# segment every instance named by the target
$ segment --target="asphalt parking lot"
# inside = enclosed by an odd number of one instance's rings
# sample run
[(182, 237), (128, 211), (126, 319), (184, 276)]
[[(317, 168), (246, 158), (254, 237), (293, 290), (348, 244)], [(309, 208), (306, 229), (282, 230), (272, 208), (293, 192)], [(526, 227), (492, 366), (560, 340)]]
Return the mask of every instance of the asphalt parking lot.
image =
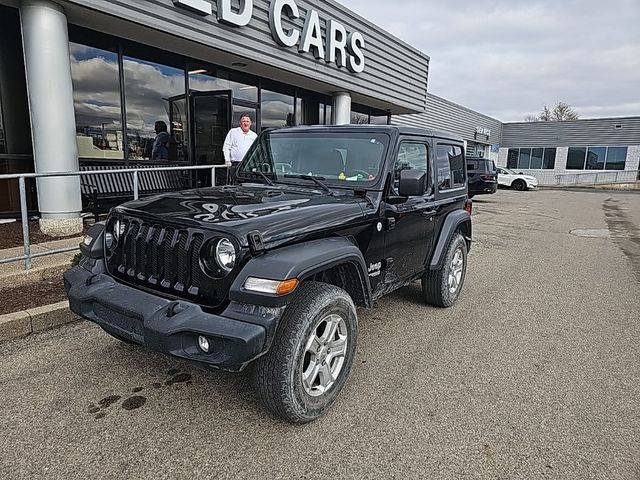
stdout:
[(551, 190), (524, 192), (500, 191), (493, 196), (475, 197), (474, 242), (462, 298), (453, 308), (444, 310), (423, 306), (418, 282), (382, 299), (374, 309), (359, 311), (359, 347), (350, 381), (336, 404), (321, 420), (307, 426), (292, 426), (267, 416), (256, 401), (247, 376), (203, 371), (176, 360), (118, 342), (90, 323), (79, 323), (0, 346), (0, 478), (445, 478), (481, 478), (640, 479), (640, 194)]

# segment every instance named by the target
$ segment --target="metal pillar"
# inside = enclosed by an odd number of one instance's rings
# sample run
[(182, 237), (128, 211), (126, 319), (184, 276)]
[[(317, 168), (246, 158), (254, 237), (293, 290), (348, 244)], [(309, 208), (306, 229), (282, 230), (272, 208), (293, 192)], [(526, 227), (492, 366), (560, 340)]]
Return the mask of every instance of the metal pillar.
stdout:
[[(67, 24), (67, 19), (62, 7), (52, 2), (40, 0), (23, 0), (20, 5), (20, 14), (31, 125), (35, 167), (36, 173), (78, 171), (78, 158), (75, 128), (75, 119)], [(41, 215), (40, 228), (51, 236), (76, 233), (82, 230), (81, 210), (80, 181), (77, 177), (38, 178), (38, 198)]]
[(347, 92), (335, 92), (333, 98), (334, 99), (333, 106), (333, 124), (336, 125), (350, 124), (351, 118), (351, 95)]

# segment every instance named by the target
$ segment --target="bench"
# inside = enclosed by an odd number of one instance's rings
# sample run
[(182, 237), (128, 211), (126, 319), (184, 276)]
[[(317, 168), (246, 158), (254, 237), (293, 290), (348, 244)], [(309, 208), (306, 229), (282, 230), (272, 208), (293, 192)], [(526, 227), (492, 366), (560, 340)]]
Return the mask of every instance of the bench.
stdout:
[[(99, 218), (99, 214), (108, 212), (110, 208), (133, 198), (134, 194), (133, 173), (120, 172), (109, 174), (87, 174), (81, 176), (81, 192), (83, 204), (83, 210), (93, 213), (97, 222)], [(174, 170), (170, 171), (158, 171), (138, 172), (138, 190), (139, 196), (145, 196), (182, 190), (186, 187), (189, 179), (183, 171)], [(141, 168), (153, 168), (155, 165), (80, 165), (80, 171), (102, 171)]]

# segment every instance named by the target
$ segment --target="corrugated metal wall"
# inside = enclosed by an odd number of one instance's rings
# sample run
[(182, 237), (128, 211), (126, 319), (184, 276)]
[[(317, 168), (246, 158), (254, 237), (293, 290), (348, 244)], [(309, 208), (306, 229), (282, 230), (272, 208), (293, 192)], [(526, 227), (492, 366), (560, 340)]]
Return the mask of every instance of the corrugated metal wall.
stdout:
[[(486, 144), (500, 144), (502, 136), (502, 123), (498, 120), (449, 101), (435, 95), (427, 93), (427, 109), (425, 113), (409, 115), (396, 115), (392, 117), (392, 123), (398, 125), (410, 125), (436, 129), (458, 134), (468, 141), (474, 141)], [(477, 127), (488, 128), (491, 132), (489, 136), (475, 133)]]
[(509, 123), (503, 124), (502, 147), (541, 147), (546, 146), (553, 147), (574, 146), (578, 147), (599, 146), (613, 146), (617, 145), (624, 146), (640, 144), (640, 117), (628, 117), (624, 118), (589, 119), (574, 121), (552, 122), (529, 122)]
[[(332, 0), (310, 0), (297, 2), (302, 17), (293, 23), (302, 31), (307, 10), (313, 9), (318, 12), (324, 37), (326, 20), (333, 19), (341, 23), (348, 32), (361, 32), (365, 41), (364, 52), (366, 63), (364, 72), (357, 74), (315, 58), (311, 53), (299, 54), (296, 47), (287, 48), (279, 46), (272, 37), (268, 22), (269, 0), (254, 0), (253, 18), (247, 27), (235, 27), (218, 23), (216, 16), (216, 2), (212, 1), (213, 15), (203, 16), (175, 6), (171, 0), (62, 0), (58, 2), (70, 8), (70, 20), (84, 26), (93, 27), (96, 22), (88, 8), (130, 22), (131, 26), (126, 33), (128, 38), (144, 42), (142, 27), (136, 33), (136, 24), (177, 37), (174, 42), (167, 36), (157, 47), (189, 56), (194, 51), (177, 51), (182, 39), (194, 42), (259, 63), (259, 68), (250, 65), (246, 72), (292, 83), (293, 77), (281, 73), (296, 74), (300, 80), (308, 79), (310, 83), (296, 85), (318, 91), (320, 83), (324, 84), (324, 93), (342, 90), (354, 93), (354, 101), (364, 101), (357, 96), (364, 96), (374, 100), (366, 103), (372, 106), (391, 108), (393, 113), (420, 112), (425, 110), (429, 57)], [(122, 29), (115, 31), (110, 22), (103, 22), (99, 30), (116, 35), (122, 34)], [(283, 22), (286, 30), (294, 25), (288, 20)]]

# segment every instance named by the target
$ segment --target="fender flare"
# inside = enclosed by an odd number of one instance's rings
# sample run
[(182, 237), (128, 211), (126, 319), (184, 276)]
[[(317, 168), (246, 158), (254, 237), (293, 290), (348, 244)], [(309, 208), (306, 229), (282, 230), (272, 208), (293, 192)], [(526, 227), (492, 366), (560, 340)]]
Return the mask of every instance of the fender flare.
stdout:
[(447, 246), (453, 234), (461, 226), (463, 226), (462, 232), (467, 242), (468, 249), (470, 250), (472, 233), (471, 216), (466, 210), (458, 210), (451, 213), (446, 217), (439, 235), (438, 240), (433, 250), (432, 256), (429, 265), (429, 269), (434, 270), (440, 268), (444, 257)]
[(272, 307), (281, 307), (289, 304), (296, 291), (289, 294), (278, 296), (271, 294), (246, 291), (243, 287), (247, 278), (252, 277), (283, 281), (288, 279), (297, 278), (302, 281), (316, 274), (333, 267), (344, 264), (352, 264), (359, 278), (359, 286), (366, 306), (371, 306), (371, 289), (366, 266), (363, 256), (358, 247), (346, 238), (342, 237), (334, 237), (323, 239), (315, 240), (280, 248), (251, 259), (240, 272), (231, 286), (229, 293), (229, 299), (235, 302)]

